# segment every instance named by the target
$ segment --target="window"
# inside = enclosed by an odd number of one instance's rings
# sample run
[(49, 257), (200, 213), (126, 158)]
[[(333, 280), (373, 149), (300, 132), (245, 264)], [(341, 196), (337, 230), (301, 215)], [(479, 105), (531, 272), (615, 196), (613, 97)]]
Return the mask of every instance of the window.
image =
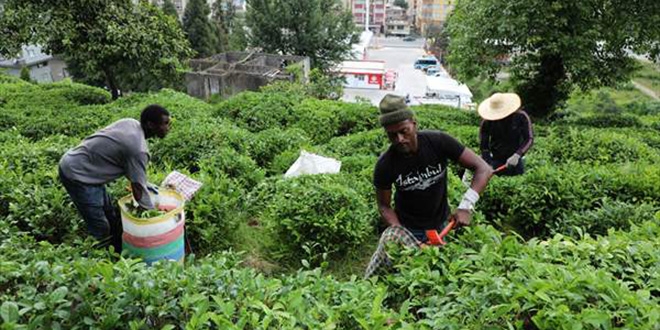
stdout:
[(354, 76), (356, 77), (356, 79), (360, 81), (364, 81), (365, 79), (365, 75), (359, 74)]

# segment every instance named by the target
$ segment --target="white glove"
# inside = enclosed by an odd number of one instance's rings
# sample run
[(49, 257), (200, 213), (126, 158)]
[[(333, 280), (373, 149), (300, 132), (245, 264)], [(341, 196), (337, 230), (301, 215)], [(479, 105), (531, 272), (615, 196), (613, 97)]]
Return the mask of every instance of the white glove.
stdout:
[(159, 194), (159, 187), (156, 185), (152, 183), (147, 183), (147, 190), (152, 192), (153, 193), (157, 195)]
[(517, 166), (521, 157), (519, 154), (515, 153), (513, 155), (508, 158), (506, 162), (507, 166), (512, 167), (513, 167)]

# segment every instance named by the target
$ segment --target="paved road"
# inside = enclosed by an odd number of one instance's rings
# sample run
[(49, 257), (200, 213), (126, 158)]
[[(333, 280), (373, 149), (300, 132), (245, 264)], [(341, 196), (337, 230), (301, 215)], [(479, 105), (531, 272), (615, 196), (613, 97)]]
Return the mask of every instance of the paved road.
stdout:
[(426, 85), (425, 74), (419, 70), (415, 70), (413, 66), (416, 59), (424, 54), (423, 46), (424, 40), (420, 38), (412, 42), (407, 42), (395, 37), (373, 39), (367, 52), (367, 58), (371, 60), (384, 60), (386, 64), (386, 69), (393, 69), (398, 72), (399, 77), (396, 83), (395, 91), (387, 90), (359, 89), (355, 88), (344, 88), (343, 100), (353, 102), (357, 96), (368, 99), (376, 106), (384, 96), (389, 93), (392, 93), (403, 96), (409, 93), (415, 105), (414, 98), (423, 96), (425, 91)]

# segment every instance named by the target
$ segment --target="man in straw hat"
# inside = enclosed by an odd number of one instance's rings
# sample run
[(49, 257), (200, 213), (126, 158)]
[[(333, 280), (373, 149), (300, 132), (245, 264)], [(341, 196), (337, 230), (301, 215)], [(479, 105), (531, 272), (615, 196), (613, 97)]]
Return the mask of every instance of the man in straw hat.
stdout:
[[(447, 134), (437, 131), (418, 131), (413, 112), (407, 107), (404, 97), (388, 94), (381, 101), (379, 106), (381, 114), (379, 118), (391, 144), (387, 151), (381, 155), (375, 166), (373, 179), (379, 212), (388, 227), (381, 237), (379, 245), (367, 268), (366, 277), (370, 276), (382, 266), (391, 264), (384, 247), (386, 243), (393, 241), (409, 246), (419, 246), (427, 242), (426, 230), (440, 230), (446, 226), (451, 213), (447, 197), (447, 164), (451, 160), (475, 172), (471, 185), (453, 215), (458, 225), (470, 225), (472, 211), (480, 193), (484, 190), (492, 174), (492, 168), (472, 151)], [(391, 204), (393, 185), (395, 188), (394, 209)]]
[(522, 158), (532, 145), (533, 141), (533, 134), (531, 121), (529, 117), (521, 108), (521, 99), (516, 93), (495, 93), (479, 105), (478, 112), (483, 119), (480, 126), (480, 146), (482, 158), (491, 165), (494, 170), (506, 164), (506, 170), (496, 173), (503, 175), (518, 175), (524, 173), (524, 166)]

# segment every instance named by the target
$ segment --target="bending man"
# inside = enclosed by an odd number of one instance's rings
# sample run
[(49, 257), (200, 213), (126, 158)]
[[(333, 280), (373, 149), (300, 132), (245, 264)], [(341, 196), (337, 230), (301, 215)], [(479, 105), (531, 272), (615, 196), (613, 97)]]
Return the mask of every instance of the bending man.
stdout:
[(81, 144), (65, 153), (59, 163), (59, 177), (86, 224), (89, 233), (98, 240), (101, 247), (114, 246), (116, 252), (121, 252), (121, 241), (122, 227), (116, 208), (104, 185), (124, 176), (130, 181), (134, 198), (142, 208), (153, 210), (154, 206), (147, 190), (147, 165), (150, 157), (146, 140), (153, 137), (164, 138), (170, 129), (169, 111), (158, 105), (150, 105), (143, 110), (139, 121), (132, 119), (121, 119), (84, 139)]

